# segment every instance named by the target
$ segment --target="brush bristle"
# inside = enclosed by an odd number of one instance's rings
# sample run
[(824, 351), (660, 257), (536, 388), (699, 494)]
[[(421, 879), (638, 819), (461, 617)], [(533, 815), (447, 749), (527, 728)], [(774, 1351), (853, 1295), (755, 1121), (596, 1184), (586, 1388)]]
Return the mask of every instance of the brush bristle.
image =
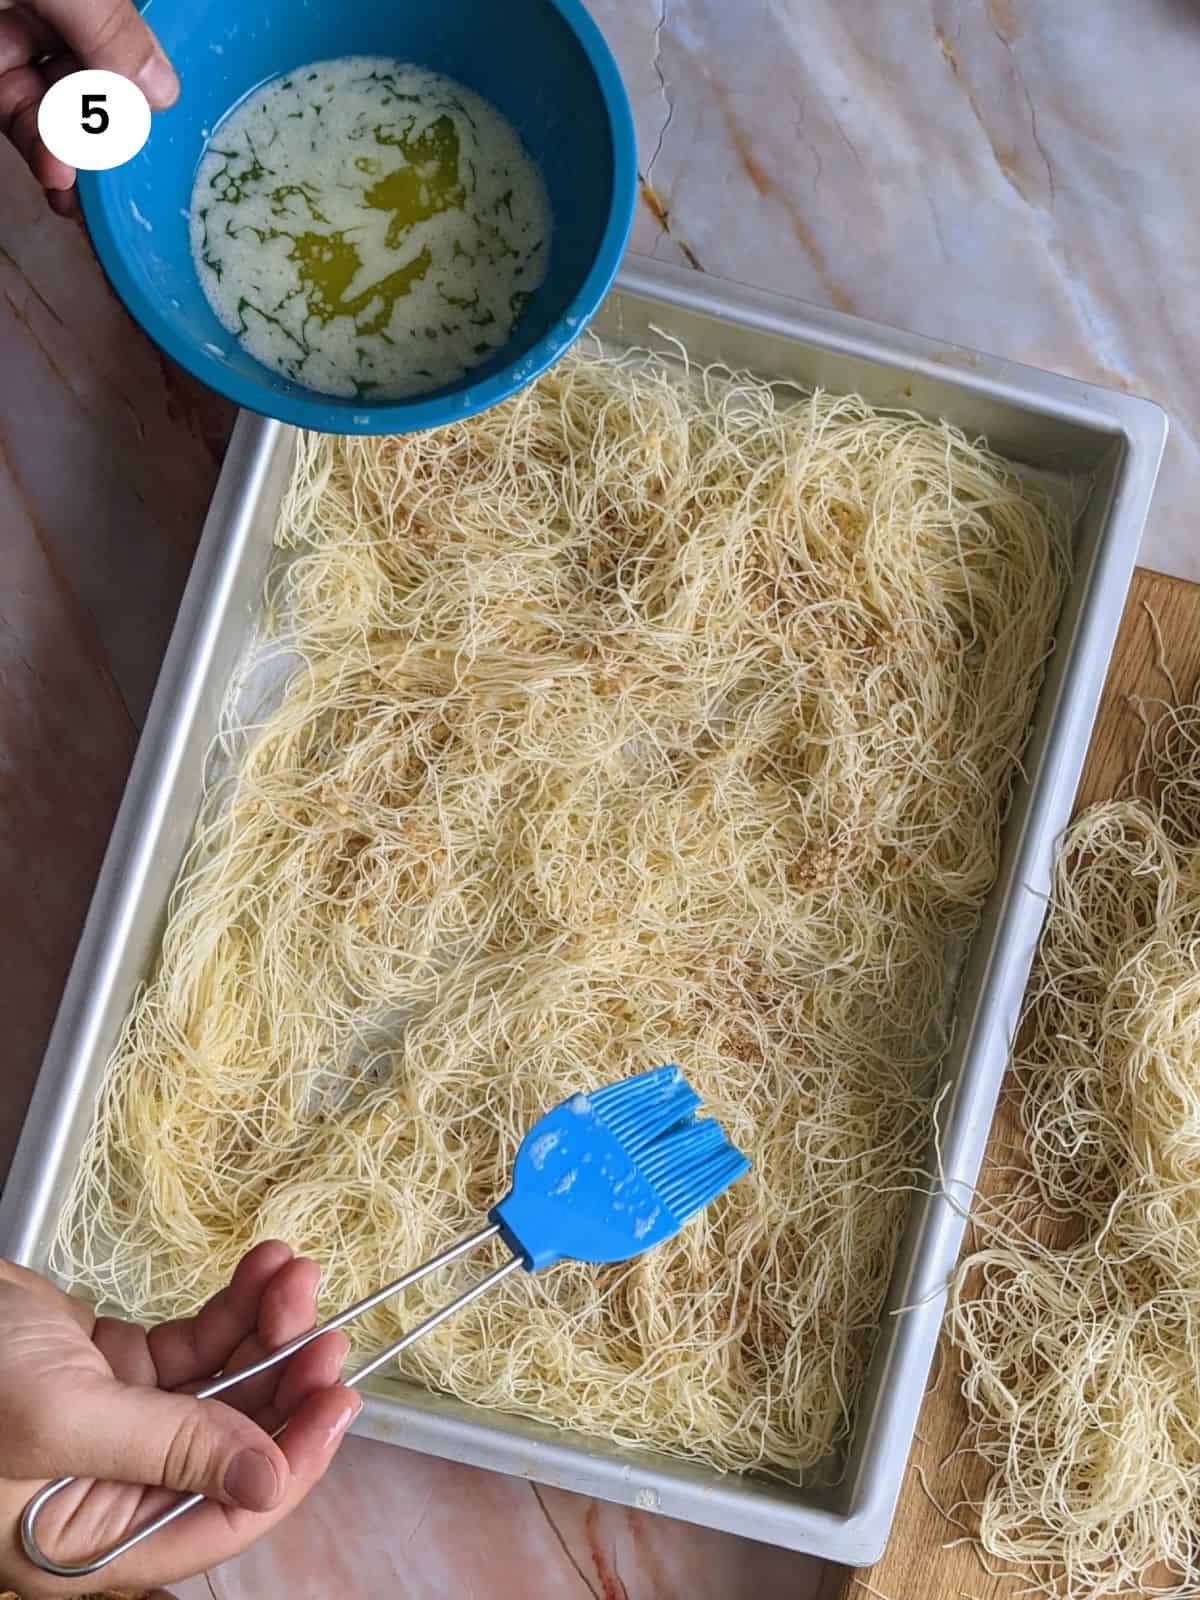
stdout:
[(715, 1198), (749, 1169), (750, 1162), (730, 1143), (717, 1121), (694, 1116), (702, 1101), (677, 1067), (666, 1066), (611, 1086), (590, 1097), (592, 1109), (636, 1165), (641, 1176), (680, 1225)]

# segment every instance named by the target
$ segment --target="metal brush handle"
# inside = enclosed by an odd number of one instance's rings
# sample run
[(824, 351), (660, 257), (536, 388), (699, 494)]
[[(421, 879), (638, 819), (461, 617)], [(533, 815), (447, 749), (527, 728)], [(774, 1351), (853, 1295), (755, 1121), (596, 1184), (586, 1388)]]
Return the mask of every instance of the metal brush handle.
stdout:
[[(464, 1256), (500, 1232), (498, 1224), (490, 1223), (392, 1282), (250, 1366), (222, 1376), (198, 1391), (195, 1398), (212, 1398), (280, 1364), (325, 1333), (337, 1330), (436, 1270)], [(56, 1562), (41, 1549), (36, 1536), (37, 1517), (52, 1498), (77, 1479), (71, 1475), (51, 1481), (34, 1495), (24, 1509), (20, 1527), (21, 1544), (28, 1559), (44, 1573), (66, 1579), (89, 1577), (207, 1499), (201, 1492), (187, 1495), (131, 1535), (90, 1561), (74, 1565)], [(366, 1362), (345, 1383), (355, 1388), (412, 1344), (485, 1293), (524, 1263), (515, 1255)], [(272, 1437), (277, 1437), (288, 1426), (285, 1420)]]

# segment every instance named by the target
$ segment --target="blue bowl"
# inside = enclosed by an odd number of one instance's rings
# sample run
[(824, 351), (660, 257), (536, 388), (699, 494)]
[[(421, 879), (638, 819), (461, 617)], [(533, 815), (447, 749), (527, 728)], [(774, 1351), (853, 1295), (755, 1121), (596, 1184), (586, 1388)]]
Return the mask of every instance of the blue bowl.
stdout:
[[(182, 78), (182, 96), (174, 109), (156, 115), (149, 142), (135, 159), (112, 172), (79, 174), (81, 205), (99, 261), (127, 309), (164, 351), (203, 382), (244, 407), (301, 426), (335, 433), (398, 433), (442, 425), (474, 414), (512, 395), (553, 362), (580, 333), (612, 282), (627, 240), (636, 194), (636, 148), (628, 101), (613, 57), (580, 0), (240, 0), (151, 0), (144, 10)], [(510, 120), (543, 173), (553, 214), (551, 253), (545, 281), (526, 306), (508, 344), (453, 384), (411, 399), (375, 402), (322, 395), (266, 368), (241, 348), (210, 309), (192, 262), (187, 215), (194, 177), (208, 135), (228, 111), (269, 78), (316, 61), (357, 54), (387, 55), (446, 74), (480, 93)]]

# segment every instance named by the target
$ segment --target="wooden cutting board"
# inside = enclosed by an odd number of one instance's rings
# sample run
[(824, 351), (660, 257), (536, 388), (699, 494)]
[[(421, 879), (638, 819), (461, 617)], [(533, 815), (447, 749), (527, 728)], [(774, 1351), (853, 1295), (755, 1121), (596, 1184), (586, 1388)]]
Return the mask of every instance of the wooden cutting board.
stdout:
[[(925, 1400), (888, 1550), (876, 1567), (857, 1571), (830, 1567), (821, 1590), (821, 1600), (861, 1600), (873, 1594), (892, 1600), (1011, 1600), (1019, 1585), (987, 1574), (969, 1542), (946, 1548), (963, 1534), (932, 1503), (951, 1506), (965, 1485), (975, 1494), (983, 1481), (973, 1461), (943, 1462), (961, 1436), (967, 1416), (945, 1349), (935, 1358), (933, 1384)], [(1200, 678), (1200, 587), (1139, 570), (1132, 586), (1077, 798), (1077, 809), (1111, 796), (1133, 767), (1143, 728), (1131, 701), (1169, 698), (1170, 688), (1162, 669), (1165, 662), (1185, 697)], [(1014, 1117), (1002, 1101), (978, 1187), (983, 1196), (1004, 1188), (1002, 1144), (1012, 1145), (1020, 1137)], [(1161, 630), (1161, 651), (1152, 616)]]

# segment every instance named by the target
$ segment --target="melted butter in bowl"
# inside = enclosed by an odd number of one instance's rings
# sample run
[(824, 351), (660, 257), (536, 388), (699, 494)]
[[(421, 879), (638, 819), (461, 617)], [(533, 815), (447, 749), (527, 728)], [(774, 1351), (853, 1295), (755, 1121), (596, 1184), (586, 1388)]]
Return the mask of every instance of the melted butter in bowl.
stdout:
[(509, 122), (481, 96), (442, 75), (386, 58), (359, 56), (324, 62), (276, 78), (247, 97), (218, 127), (203, 153), (193, 191), (189, 224), (193, 256), (205, 294), (219, 319), (259, 361), (313, 390), (331, 395), (397, 399), (428, 392), (455, 381), (507, 342), (528, 297), (543, 281), (549, 256), (550, 213), (543, 179)]

